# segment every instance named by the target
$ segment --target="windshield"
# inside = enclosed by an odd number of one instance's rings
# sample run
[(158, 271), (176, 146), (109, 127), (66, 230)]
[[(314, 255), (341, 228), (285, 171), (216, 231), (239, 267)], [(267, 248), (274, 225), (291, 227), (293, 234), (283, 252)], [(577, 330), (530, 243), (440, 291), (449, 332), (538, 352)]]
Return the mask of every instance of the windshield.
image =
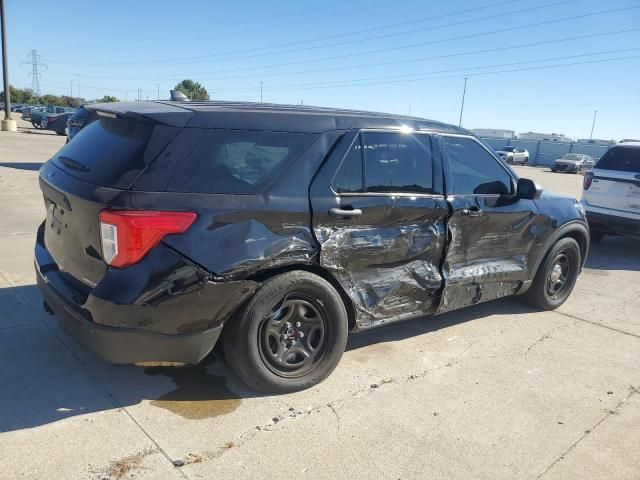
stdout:
[(516, 151), (516, 148), (511, 146), (506, 146), (501, 150), (508, 152), (512, 152)]
[(561, 158), (568, 160), (578, 160), (578, 161), (582, 159), (582, 155), (576, 154), (566, 154)]

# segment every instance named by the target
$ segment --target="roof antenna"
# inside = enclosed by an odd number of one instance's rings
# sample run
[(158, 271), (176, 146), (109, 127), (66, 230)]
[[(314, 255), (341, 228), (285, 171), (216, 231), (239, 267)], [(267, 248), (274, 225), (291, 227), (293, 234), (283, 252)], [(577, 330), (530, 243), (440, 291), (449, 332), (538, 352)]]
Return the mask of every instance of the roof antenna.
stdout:
[(172, 101), (183, 102), (188, 102), (191, 100), (185, 94), (178, 90), (170, 90), (170, 94), (171, 98)]

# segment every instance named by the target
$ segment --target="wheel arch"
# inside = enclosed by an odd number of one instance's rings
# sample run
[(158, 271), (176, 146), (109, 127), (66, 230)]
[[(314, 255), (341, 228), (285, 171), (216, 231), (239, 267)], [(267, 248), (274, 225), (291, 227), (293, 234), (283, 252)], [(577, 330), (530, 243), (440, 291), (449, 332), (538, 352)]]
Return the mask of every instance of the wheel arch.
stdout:
[[(343, 287), (329, 271), (317, 264), (294, 264), (281, 267), (266, 269), (256, 273), (247, 279), (262, 283), (270, 278), (274, 277), (281, 274), (293, 271), (304, 271), (315, 274), (327, 281), (334, 287), (339, 294), (345, 306), (347, 312), (349, 332), (356, 327), (356, 310), (353, 302)], [(243, 308), (244, 304), (238, 307), (237, 311)]]
[(571, 238), (576, 240), (580, 249), (581, 259), (580, 271), (584, 266), (589, 248), (590, 236), (588, 226), (583, 222), (578, 220), (574, 220), (563, 225), (556, 230), (545, 243), (545, 245), (536, 259), (528, 280), (524, 282), (523, 286), (518, 293), (525, 293), (531, 285), (540, 267), (555, 244), (560, 240), (564, 238)]

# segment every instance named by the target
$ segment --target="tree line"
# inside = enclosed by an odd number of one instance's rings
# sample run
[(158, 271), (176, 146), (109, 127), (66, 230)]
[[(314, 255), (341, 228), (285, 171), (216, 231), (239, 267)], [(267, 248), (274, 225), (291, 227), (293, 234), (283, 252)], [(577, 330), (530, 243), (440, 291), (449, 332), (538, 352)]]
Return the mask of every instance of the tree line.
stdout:
[[(38, 96), (31, 88), (18, 88), (10, 85), (10, 99), (13, 104), (44, 105), (48, 105), (77, 108), (83, 104), (87, 103), (87, 99), (62, 95), (45, 94)], [(180, 91), (193, 100), (209, 100), (209, 95), (205, 87), (200, 84), (189, 79), (184, 79), (173, 88)], [(121, 101), (114, 96), (106, 95), (101, 98), (92, 100), (97, 103), (107, 103)], [(4, 90), (0, 94), (0, 102), (4, 102)]]

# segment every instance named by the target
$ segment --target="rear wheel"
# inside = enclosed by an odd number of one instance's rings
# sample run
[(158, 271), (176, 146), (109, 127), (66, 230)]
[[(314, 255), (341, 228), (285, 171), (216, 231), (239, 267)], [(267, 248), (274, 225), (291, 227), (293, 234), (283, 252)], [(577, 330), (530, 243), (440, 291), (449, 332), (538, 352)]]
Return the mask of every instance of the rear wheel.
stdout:
[(563, 238), (556, 243), (548, 253), (537, 272), (532, 285), (525, 295), (530, 304), (543, 310), (554, 310), (563, 304), (572, 292), (578, 275), (581, 263), (581, 253), (577, 242), (572, 238)]
[(286, 392), (308, 388), (324, 380), (337, 366), (346, 346), (348, 331), (348, 324), (345, 306), (339, 294), (329, 282), (314, 274), (302, 271), (295, 271), (282, 274), (267, 280), (238, 316), (224, 330), (224, 351), (227, 362), (245, 383), (262, 392)]

